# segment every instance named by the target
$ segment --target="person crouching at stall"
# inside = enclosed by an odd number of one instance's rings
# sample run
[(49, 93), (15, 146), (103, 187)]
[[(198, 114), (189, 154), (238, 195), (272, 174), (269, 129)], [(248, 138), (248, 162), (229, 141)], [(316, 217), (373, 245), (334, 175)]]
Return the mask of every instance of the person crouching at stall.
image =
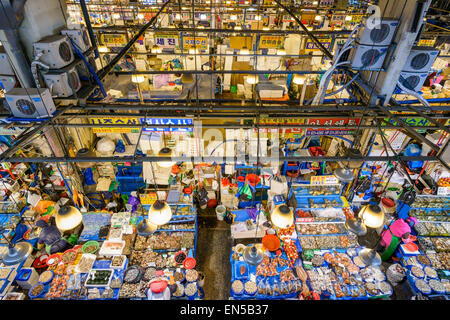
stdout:
[(381, 257), (383, 261), (389, 260), (401, 242), (408, 243), (415, 241), (416, 237), (411, 235), (411, 228), (417, 223), (417, 219), (413, 217), (410, 217), (406, 219), (397, 219), (382, 233), (381, 238), (380, 244), (384, 249), (382, 252)]

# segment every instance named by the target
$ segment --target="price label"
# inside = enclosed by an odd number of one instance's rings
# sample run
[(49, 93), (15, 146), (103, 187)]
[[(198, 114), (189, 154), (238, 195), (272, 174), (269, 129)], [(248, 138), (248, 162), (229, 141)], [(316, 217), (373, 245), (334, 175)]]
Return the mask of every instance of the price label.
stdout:
[(450, 195), (450, 187), (438, 187), (437, 194), (439, 196), (445, 196)]
[(314, 218), (310, 217), (306, 218), (297, 218), (296, 222), (298, 223), (307, 222), (314, 222)]
[(327, 175), (325, 176), (312, 176), (311, 179), (311, 185), (333, 185), (338, 184), (338, 182), (337, 178), (333, 175)]
[(176, 269), (177, 272), (181, 272), (181, 269), (179, 268)]
[(250, 274), (250, 280), (254, 282), (256, 282), (256, 275), (254, 274)]

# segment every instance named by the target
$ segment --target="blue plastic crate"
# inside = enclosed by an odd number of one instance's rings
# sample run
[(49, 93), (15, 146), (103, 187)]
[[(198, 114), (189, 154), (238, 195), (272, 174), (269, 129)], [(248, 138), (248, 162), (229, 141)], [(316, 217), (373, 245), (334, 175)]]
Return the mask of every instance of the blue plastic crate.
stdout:
[(118, 191), (122, 193), (125, 192), (130, 192), (146, 186), (146, 184), (141, 176), (143, 170), (142, 166), (134, 166), (130, 167), (126, 166), (118, 166), (118, 172), (116, 176), (117, 183), (119, 181)]

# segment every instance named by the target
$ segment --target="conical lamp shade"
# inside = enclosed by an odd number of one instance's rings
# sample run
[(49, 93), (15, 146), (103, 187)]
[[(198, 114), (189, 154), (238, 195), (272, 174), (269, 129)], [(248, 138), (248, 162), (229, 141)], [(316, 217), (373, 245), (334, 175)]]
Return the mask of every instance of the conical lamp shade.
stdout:
[(26, 242), (19, 242), (9, 247), (9, 250), (0, 260), (4, 265), (9, 266), (18, 264), (27, 259), (28, 257), (31, 253), (33, 249), (32, 245), (30, 243)]
[[(172, 150), (169, 148), (163, 148), (159, 151), (158, 156), (161, 157), (171, 157), (172, 155)], [(170, 168), (177, 162), (173, 161), (168, 160), (170, 161), (165, 161), (157, 162), (158, 166), (162, 168)]]
[(148, 220), (151, 224), (159, 226), (162, 225), (166, 224), (171, 220), (172, 216), (172, 211), (168, 204), (164, 201), (157, 200), (152, 205), (149, 210), (148, 215)]
[(194, 81), (193, 75), (191, 74), (186, 74), (186, 73), (182, 75), (181, 79), (182, 83), (193, 83)]
[(247, 246), (244, 250), (243, 254), (243, 258), (245, 262), (251, 265), (258, 265), (263, 261), (264, 257), (264, 256), (261, 249), (259, 249), (254, 245), (250, 246)]
[(382, 209), (377, 205), (376, 205), (370, 204), (372, 205), (367, 205), (362, 208), (362, 215), (360, 214), (364, 224), (368, 227), (376, 229), (382, 226), (384, 222), (384, 213)]
[(157, 229), (158, 226), (149, 222), (147, 219), (143, 219), (143, 221), (142, 221), (138, 224), (136, 229), (138, 234), (145, 237), (150, 235), (154, 233)]
[[(79, 149), (76, 155), (76, 157), (82, 158), (83, 157), (96, 157), (96, 154), (91, 150), (87, 148), (81, 148), (83, 149)], [(93, 162), (78, 162), (78, 166), (83, 169), (89, 168), (94, 166), (95, 163)]]
[(81, 224), (82, 222), (82, 215), (80, 211), (76, 208), (72, 206), (63, 206), (65, 207), (61, 207), (55, 217), (55, 219), (56, 225), (59, 230), (63, 232), (71, 230), (75, 228)]
[[(343, 168), (344, 167), (352, 169), (360, 168), (362, 166), (363, 162), (364, 161), (358, 160), (354, 161), (350, 160), (351, 161), (344, 161), (340, 162), (340, 164)], [(345, 151), (345, 155), (344, 156), (351, 159), (354, 158), (360, 158), (363, 156), (362, 155), (359, 149), (354, 148), (350, 148)]]
[(341, 181), (345, 182), (349, 182), (353, 181), (354, 177), (353, 176), (352, 170), (351, 170), (347, 168), (337, 168), (333, 173), (335, 177)]
[(345, 223), (345, 225), (346, 229), (359, 236), (362, 236), (366, 234), (367, 233), (367, 229), (365, 225), (363, 224), (361, 219), (351, 218), (353, 219), (347, 219)]
[(366, 266), (377, 266), (381, 265), (382, 261), (380, 256), (379, 255), (376, 251), (372, 249), (365, 248), (360, 251), (360, 252), (358, 256), (361, 260)]
[(292, 211), (288, 206), (283, 204), (284, 205), (279, 205), (275, 207), (271, 215), (271, 220), (274, 225), (280, 228), (287, 228), (291, 226), (294, 222), (294, 215)]

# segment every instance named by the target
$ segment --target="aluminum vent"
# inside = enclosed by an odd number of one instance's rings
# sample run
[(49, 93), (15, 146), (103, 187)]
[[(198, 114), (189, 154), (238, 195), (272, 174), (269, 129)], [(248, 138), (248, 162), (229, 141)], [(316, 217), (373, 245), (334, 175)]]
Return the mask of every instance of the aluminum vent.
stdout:
[(390, 33), (390, 27), (388, 24), (384, 23), (381, 23), (379, 27), (375, 28), (372, 29), (370, 33), (370, 38), (374, 45), (375, 44), (381, 43), (386, 40)]
[(36, 113), (36, 108), (34, 104), (31, 101), (23, 99), (19, 99), (16, 103), (16, 106), (18, 109), (22, 114), (30, 116)]

